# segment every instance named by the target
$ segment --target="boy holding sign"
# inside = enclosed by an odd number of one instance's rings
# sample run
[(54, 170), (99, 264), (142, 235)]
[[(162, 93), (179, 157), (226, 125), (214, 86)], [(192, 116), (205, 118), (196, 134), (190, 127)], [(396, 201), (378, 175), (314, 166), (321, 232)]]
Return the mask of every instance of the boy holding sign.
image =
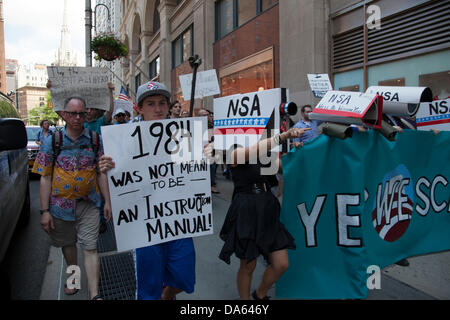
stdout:
[[(158, 299), (169, 300), (174, 300), (176, 295), (183, 291), (190, 293), (194, 292), (195, 276), (195, 252), (192, 238), (185, 238), (136, 249), (135, 263), (137, 283), (137, 300), (154, 300)], [(145, 121), (158, 120), (162, 120), (166, 119), (169, 109), (171, 95), (164, 84), (150, 81), (144, 84), (139, 87), (137, 93), (137, 109), (140, 115), (139, 119)], [(105, 173), (116, 166), (111, 157), (102, 156), (99, 163), (99, 167), (101, 172)], [(166, 287), (162, 290), (163, 283)]]

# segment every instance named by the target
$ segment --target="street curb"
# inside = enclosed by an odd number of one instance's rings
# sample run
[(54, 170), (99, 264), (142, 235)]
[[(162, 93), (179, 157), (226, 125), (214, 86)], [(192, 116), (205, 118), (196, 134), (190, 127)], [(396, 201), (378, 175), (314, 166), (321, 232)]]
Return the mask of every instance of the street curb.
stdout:
[(49, 255), (46, 269), (44, 279), (42, 285), (40, 296), (40, 300), (58, 300), (59, 291), (60, 283), (61, 276), (60, 276), (62, 260), (62, 254), (61, 249), (51, 246), (50, 245)]

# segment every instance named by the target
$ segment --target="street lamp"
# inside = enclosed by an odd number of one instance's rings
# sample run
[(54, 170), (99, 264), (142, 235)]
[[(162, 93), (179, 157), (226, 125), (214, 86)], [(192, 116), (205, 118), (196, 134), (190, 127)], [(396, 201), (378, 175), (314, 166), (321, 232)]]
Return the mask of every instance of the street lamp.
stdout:
[[(92, 13), (91, 0), (85, 0), (85, 43), (86, 51), (85, 49), (86, 57), (86, 66), (91, 67), (92, 65), (92, 58), (91, 45), (92, 35), (91, 37), (92, 29)], [(96, 11), (98, 6), (103, 6), (107, 9), (108, 13), (108, 22), (110, 22), (110, 12), (107, 5), (101, 3), (96, 5), (94, 9), (94, 29), (96, 33)], [(110, 23), (108, 25), (108, 30), (110, 30)]]

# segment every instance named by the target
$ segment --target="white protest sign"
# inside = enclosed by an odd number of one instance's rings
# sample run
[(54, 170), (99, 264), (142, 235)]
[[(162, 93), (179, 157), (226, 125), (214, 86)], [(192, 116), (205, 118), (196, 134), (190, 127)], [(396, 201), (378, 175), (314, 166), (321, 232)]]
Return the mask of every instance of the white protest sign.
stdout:
[(107, 68), (80, 67), (65, 67), (53, 66), (47, 68), (48, 75), (51, 82), (51, 89), (50, 87), (53, 107), (55, 111), (61, 111), (64, 107), (64, 101), (71, 96), (79, 96), (84, 99), (88, 108), (95, 108), (105, 110), (110, 110), (109, 101), (109, 91), (107, 84), (109, 81), (108, 72)]
[[(211, 69), (203, 72), (198, 72), (196, 76), (196, 86), (195, 91), (194, 98), (201, 98), (214, 95), (220, 94), (220, 90), (215, 69)], [(191, 100), (191, 91), (193, 76), (192, 72), (191, 74), (181, 75), (179, 77), (180, 83), (185, 101)]]
[(119, 99), (116, 99), (114, 102), (114, 110), (113, 114), (115, 115), (117, 110), (119, 109), (123, 109), (124, 111), (128, 111), (130, 114), (130, 118), (132, 119), (134, 118), (133, 111), (133, 102), (131, 101), (127, 101)]
[(309, 74), (307, 75), (309, 82), (310, 86), (313, 93), (316, 98), (323, 98), (328, 91), (333, 90), (328, 74)]
[(261, 137), (273, 113), (274, 119), (273, 126), (269, 129), (274, 129), (275, 133), (279, 132), (280, 116), (279, 108), (282, 101), (282, 95), (284, 89), (279, 88), (243, 94), (232, 95), (220, 98), (214, 99), (214, 148), (220, 150), (227, 150), (235, 144), (245, 147), (255, 144)]
[(372, 94), (344, 91), (328, 91), (310, 115), (310, 119), (317, 120), (334, 122), (352, 124), (357, 124), (373, 126), (378, 128), (381, 126), (381, 122), (383, 103), (382, 97), (376, 94)]
[(442, 131), (450, 131), (450, 98), (445, 100), (440, 100), (431, 102), (421, 103), (419, 108), (416, 114), (416, 122), (418, 130), (429, 131), (430, 129), (434, 129)]
[(178, 239), (213, 234), (213, 228), (209, 165), (203, 158), (203, 145), (207, 143), (207, 118), (182, 118), (156, 121), (148, 121), (101, 127), (105, 155), (111, 156), (115, 163), (115, 168), (108, 172), (108, 178), (114, 225), (118, 251), (124, 251)]

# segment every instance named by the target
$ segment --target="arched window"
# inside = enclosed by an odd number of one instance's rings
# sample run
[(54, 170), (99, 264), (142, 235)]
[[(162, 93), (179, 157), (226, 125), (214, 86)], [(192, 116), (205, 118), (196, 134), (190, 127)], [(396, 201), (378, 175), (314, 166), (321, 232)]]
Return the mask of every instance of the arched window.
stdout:
[(158, 9), (160, 4), (160, 0), (156, 0), (155, 5), (153, 17), (153, 33), (156, 33), (160, 28), (160, 18), (159, 11)]

